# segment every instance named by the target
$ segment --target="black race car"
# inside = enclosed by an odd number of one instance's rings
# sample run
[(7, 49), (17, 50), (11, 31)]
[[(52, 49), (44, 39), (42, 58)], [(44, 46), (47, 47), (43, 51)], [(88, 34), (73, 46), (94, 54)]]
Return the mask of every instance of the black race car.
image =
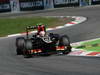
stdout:
[[(37, 26), (30, 26), (26, 27), (26, 37), (17, 37), (16, 40), (16, 49), (17, 55), (24, 55), (25, 58), (27, 58), (39, 55), (44, 55), (59, 54), (69, 54), (67, 53), (71, 52), (71, 48), (73, 47), (71, 47), (69, 39), (67, 35), (62, 35), (62, 36), (58, 34), (50, 33), (47, 34), (46, 31), (45, 25), (39, 25)], [(32, 35), (32, 37), (29, 37), (29, 30), (30, 30), (32, 29), (37, 29), (37, 32)]]

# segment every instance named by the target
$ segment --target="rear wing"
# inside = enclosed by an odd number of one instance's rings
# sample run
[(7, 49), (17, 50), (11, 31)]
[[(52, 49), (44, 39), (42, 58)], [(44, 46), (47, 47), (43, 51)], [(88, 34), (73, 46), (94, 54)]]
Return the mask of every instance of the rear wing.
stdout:
[(26, 29), (26, 37), (28, 40), (29, 36), (29, 30), (33, 30), (37, 28), (37, 26), (27, 26)]

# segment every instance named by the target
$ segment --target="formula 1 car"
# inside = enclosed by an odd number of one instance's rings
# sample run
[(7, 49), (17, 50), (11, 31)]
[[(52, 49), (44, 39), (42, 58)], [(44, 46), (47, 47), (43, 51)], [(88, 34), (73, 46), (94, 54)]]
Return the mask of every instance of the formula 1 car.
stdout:
[[(37, 26), (30, 26), (26, 27), (26, 33), (27, 31), (26, 35), (26, 39), (25, 37), (17, 37), (16, 40), (16, 49), (17, 55), (24, 55), (25, 58), (28, 58), (39, 55), (44, 55), (59, 54), (69, 54), (67, 53), (71, 52), (71, 48), (72, 48), (70, 44), (69, 37), (66, 35), (62, 35), (62, 36), (58, 34), (50, 33), (47, 34), (46, 30), (45, 25), (39, 25)], [(29, 30), (30, 30), (32, 29), (37, 29), (37, 32), (35, 33), (30, 37), (29, 36)]]

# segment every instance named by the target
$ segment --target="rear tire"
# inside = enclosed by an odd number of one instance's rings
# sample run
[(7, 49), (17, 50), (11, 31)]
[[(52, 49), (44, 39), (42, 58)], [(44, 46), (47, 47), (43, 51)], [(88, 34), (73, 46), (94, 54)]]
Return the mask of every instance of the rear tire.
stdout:
[(28, 39), (25, 41), (25, 49), (24, 54), (24, 58), (31, 58), (32, 56), (31, 51), (33, 47), (32, 45), (32, 41)]
[(25, 49), (28, 50), (32, 50), (33, 46), (32, 45), (32, 41), (29, 39), (28, 38), (25, 42)]
[(17, 55), (22, 55), (23, 54), (23, 50), (25, 46), (25, 41), (24, 37), (20, 37), (16, 38), (16, 46), (17, 48), (16, 49)]

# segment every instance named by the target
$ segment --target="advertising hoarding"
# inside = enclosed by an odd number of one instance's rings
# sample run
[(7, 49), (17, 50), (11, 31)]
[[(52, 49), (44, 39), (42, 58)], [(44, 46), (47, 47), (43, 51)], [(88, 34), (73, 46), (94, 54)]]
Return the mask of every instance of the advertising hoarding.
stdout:
[(79, 6), (79, 0), (54, 0), (54, 6), (57, 7), (70, 6)]
[(0, 0), (0, 12), (10, 11), (11, 10), (9, 0)]
[(3, 10), (10, 9), (10, 5), (8, 4), (0, 4), (0, 10), (2, 10), (5, 9)]
[(23, 10), (34, 10), (43, 9), (44, 8), (43, 1), (44, 0), (26, 0), (24, 1), (20, 1), (20, 9)]
[(54, 2), (56, 5), (61, 4), (65, 4), (74, 3), (78, 3), (80, 1), (78, 0), (54, 0)]
[(100, 0), (92, 0), (92, 3), (93, 5), (100, 4)]

